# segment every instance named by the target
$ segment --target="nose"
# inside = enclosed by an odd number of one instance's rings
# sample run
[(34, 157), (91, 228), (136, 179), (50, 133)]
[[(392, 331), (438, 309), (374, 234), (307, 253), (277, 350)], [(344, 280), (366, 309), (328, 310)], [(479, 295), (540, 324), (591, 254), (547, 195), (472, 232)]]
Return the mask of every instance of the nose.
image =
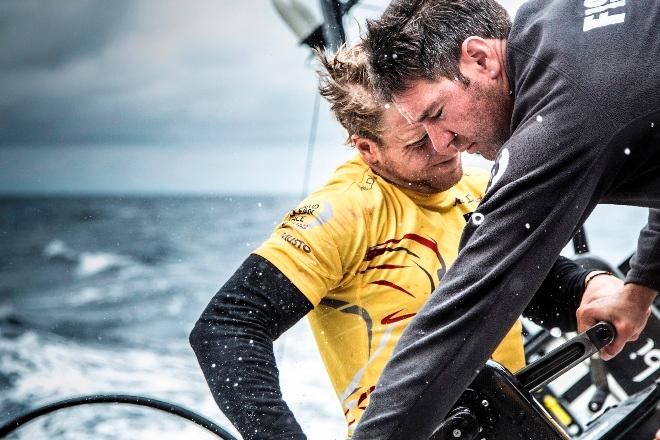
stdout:
[(435, 151), (441, 154), (454, 154), (462, 151), (466, 148), (461, 148), (459, 144), (455, 142), (457, 134), (451, 131), (430, 124), (425, 127)]

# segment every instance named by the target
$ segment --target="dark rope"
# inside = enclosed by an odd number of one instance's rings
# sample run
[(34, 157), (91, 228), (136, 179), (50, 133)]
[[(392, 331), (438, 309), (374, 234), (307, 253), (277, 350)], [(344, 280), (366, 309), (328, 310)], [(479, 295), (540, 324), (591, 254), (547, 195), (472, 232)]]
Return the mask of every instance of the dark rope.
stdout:
[(149, 407), (155, 409), (178, 416), (192, 422), (209, 431), (224, 440), (238, 440), (224, 429), (212, 421), (190, 410), (175, 404), (155, 399), (140, 396), (124, 395), (88, 395), (63, 400), (42, 406), (32, 410), (0, 426), (0, 438), (3, 438), (20, 427), (39, 417), (52, 413), (59, 410), (71, 407), (90, 404), (107, 404), (111, 403), (126, 404)]

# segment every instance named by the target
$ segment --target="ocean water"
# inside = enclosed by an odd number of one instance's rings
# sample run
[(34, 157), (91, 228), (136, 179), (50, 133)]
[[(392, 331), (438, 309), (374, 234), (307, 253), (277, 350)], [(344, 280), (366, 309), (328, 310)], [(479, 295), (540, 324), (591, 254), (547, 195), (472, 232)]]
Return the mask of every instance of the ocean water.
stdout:
[[(296, 201), (294, 197), (204, 197), (0, 198), (0, 424), (35, 406), (82, 394), (101, 393), (139, 394), (177, 403), (215, 420), (232, 433), (236, 433), (218, 409), (209, 392), (187, 339), (194, 322), (215, 292)], [(15, 432), (13, 439), (199, 439), (216, 438), (194, 425), (157, 411), (127, 406), (95, 405), (64, 410), (39, 419)], [(285, 397), (311, 439), (346, 438), (342, 412), (323, 369), (305, 319), (275, 344)]]
[[(108, 197), (0, 198), (0, 424), (37, 405), (83, 394), (102, 393), (138, 394), (179, 403), (216, 421), (231, 432), (235, 433), (214, 403), (187, 340), (188, 333), (210, 298), (245, 258), (268, 234), (297, 200), (293, 197), (202, 196), (198, 197)], [(15, 432), (12, 439), (119, 439), (199, 439), (216, 438), (195, 426), (150, 409), (108, 405), (73, 408), (41, 418)], [(343, 415), (318, 356), (305, 320), (300, 322), (275, 344), (284, 396), (311, 440), (345, 439)], [(587, 224), (588, 241), (595, 253), (617, 266), (635, 248), (637, 231), (645, 222), (645, 211), (640, 209), (607, 206), (599, 207)]]

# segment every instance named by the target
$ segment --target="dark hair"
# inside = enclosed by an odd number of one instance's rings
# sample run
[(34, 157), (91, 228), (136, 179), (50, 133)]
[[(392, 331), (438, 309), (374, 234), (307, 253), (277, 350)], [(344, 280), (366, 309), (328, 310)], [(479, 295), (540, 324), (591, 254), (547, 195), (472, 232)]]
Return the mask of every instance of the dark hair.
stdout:
[(364, 38), (363, 44), (369, 60), (369, 67), (372, 83), (382, 99), (391, 102), (393, 95), (406, 91), (411, 80), (422, 79), (433, 80), (443, 77), (460, 80), (467, 85), (469, 81), (461, 73), (458, 67), (462, 44), (469, 36), (478, 36), (483, 38), (506, 39), (511, 27), (511, 20), (505, 9), (494, 0), (393, 0), (380, 19), (367, 21), (367, 34)]
[(383, 105), (378, 99), (374, 90), (368, 74), (368, 61), (361, 44), (349, 48), (343, 45), (335, 54), (315, 50), (317, 58), (321, 64), (321, 69), (317, 72), (319, 76), (319, 92), (329, 103), (332, 111), (339, 122), (348, 132), (347, 144), (351, 144), (351, 136), (354, 134), (371, 140), (382, 146), (383, 120)]

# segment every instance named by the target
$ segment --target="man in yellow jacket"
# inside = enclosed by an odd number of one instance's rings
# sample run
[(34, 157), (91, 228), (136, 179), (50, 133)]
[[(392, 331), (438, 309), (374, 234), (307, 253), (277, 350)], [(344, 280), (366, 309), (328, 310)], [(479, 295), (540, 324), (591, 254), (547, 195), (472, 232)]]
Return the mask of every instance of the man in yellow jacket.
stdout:
[[(440, 283), (449, 265), (455, 260), (462, 229), (483, 196), (490, 174), (476, 169), (463, 169), (460, 153), (437, 154), (421, 124), (410, 124), (392, 107), (376, 100), (366, 70), (366, 59), (360, 46), (340, 50), (335, 56), (318, 55), (322, 65), (320, 90), (348, 134), (347, 142), (356, 148), (357, 155), (337, 169), (332, 179), (290, 211), (265, 243), (256, 249), (211, 301), (191, 334), (191, 342), (218, 405), (246, 439), (302, 439), (306, 438), (281, 395), (271, 342), (307, 314), (325, 365), (345, 414), (349, 437), (367, 405), (379, 377), (405, 327)], [(558, 260), (560, 269), (571, 274), (567, 286), (543, 286), (545, 294), (529, 306), (530, 315), (569, 328), (582, 293), (586, 273), (567, 259)], [(520, 322), (516, 323), (493, 354), (493, 358), (514, 372), (525, 364)], [(557, 314), (557, 306), (547, 306), (557, 292), (561, 292), (565, 313)]]

